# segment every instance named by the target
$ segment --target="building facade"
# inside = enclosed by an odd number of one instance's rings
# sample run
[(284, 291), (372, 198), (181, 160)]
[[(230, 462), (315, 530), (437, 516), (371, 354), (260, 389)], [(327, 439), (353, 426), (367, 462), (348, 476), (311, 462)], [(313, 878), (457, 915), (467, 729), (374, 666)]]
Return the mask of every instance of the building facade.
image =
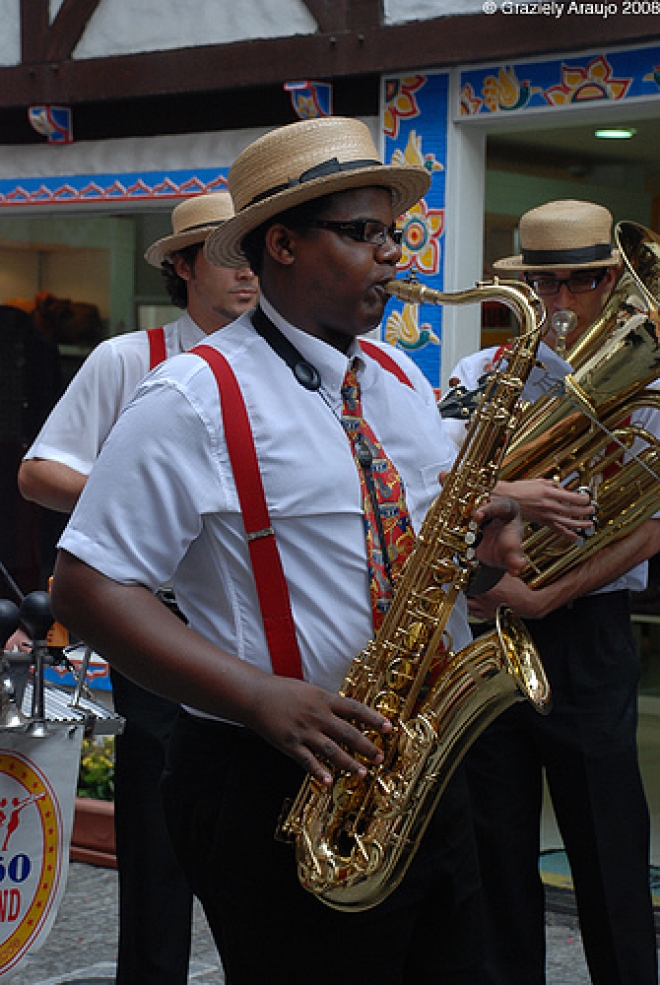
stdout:
[[(158, 273), (141, 261), (145, 246), (168, 231), (170, 209), (182, 197), (223, 188), (234, 156), (261, 132), (322, 110), (367, 121), (387, 161), (399, 156), (428, 166), (434, 178), (428, 197), (400, 220), (405, 230), (401, 269), (446, 292), (463, 290), (489, 274), (491, 260), (515, 250), (515, 226), (520, 213), (550, 198), (587, 198), (609, 206), (616, 219), (631, 219), (657, 230), (660, 217), (660, 170), (656, 150), (660, 136), (659, 0), (614, 0), (602, 3), (453, 0), (251, 0), (250, 4), (189, 0), (0, 0), (0, 303), (49, 295), (97, 308), (100, 324), (55, 336), (72, 372), (99, 337), (157, 323), (169, 315)], [(489, 306), (482, 316), (478, 306), (403, 306), (392, 303), (382, 333), (412, 354), (434, 385), (443, 390), (455, 361), (486, 341), (510, 334), (512, 325)], [(640, 649), (647, 662), (642, 698), (648, 744), (642, 748), (650, 777), (660, 728), (654, 681), (660, 670), (651, 615), (640, 629)], [(594, 131), (625, 127), (637, 132), (628, 140), (604, 141)], [(652, 812), (660, 818), (660, 799), (648, 780)], [(660, 842), (653, 859), (660, 863)]]

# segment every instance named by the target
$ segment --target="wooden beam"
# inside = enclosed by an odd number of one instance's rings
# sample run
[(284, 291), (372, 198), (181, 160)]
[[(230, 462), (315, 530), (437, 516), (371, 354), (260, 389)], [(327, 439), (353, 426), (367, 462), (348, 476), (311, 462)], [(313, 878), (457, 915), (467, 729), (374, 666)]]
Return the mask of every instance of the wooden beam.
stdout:
[(100, 0), (64, 0), (48, 32), (48, 38), (46, 50), (46, 60), (53, 62), (64, 61), (70, 57), (92, 15), (100, 3)]
[(48, 0), (21, 0), (20, 11), (21, 48), (23, 64), (39, 63), (44, 60), (49, 26), (49, 7)]
[(378, 28), (384, 24), (383, 0), (302, 0), (305, 5), (318, 24), (320, 33), (329, 34), (351, 30), (357, 31), (367, 28)]
[[(531, 17), (496, 14), (446, 17), (394, 26), (365, 28), (362, 32), (348, 31), (164, 51), (45, 64), (33, 58), (31, 64), (0, 69), (0, 108), (24, 106), (37, 102), (90, 103), (121, 99), (128, 100), (178, 93), (230, 92), (249, 87), (280, 85), (291, 78), (294, 65), (296, 78), (331, 80), (375, 74), (420, 71), (482, 61), (500, 62), (555, 52), (566, 52), (583, 49), (587, 37), (590, 48), (657, 40), (657, 25), (654, 16), (613, 16), (606, 19), (575, 15), (553, 21), (552, 30), (541, 30)], [(43, 5), (44, 0), (26, 0), (27, 5)]]
[(384, 24), (384, 17), (383, 0), (349, 0), (348, 19), (347, 26), (350, 30), (357, 31), (371, 30), (381, 28)]
[(320, 33), (330, 33), (336, 30), (345, 30), (347, 21), (346, 9), (348, 0), (303, 0), (303, 3), (317, 23)]

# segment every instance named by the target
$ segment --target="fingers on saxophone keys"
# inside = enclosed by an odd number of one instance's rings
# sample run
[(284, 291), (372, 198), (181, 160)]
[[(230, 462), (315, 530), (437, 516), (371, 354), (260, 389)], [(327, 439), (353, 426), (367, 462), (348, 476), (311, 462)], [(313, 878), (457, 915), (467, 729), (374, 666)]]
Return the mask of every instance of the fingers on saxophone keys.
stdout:
[[(383, 733), (391, 731), (391, 723), (370, 708), (352, 700), (345, 699), (345, 704), (341, 711), (348, 710), (351, 722), (342, 717), (336, 719), (331, 734), (322, 734), (319, 747), (314, 750), (322, 761), (340, 771), (362, 777), (366, 775), (368, 766), (380, 764), (383, 760)], [(322, 775), (316, 770), (310, 770), (317, 779), (326, 784), (331, 782), (331, 775), (321, 766)]]
[[(324, 785), (330, 785), (333, 781), (333, 774), (347, 773), (362, 779), (367, 773), (367, 764), (378, 765), (382, 760), (382, 752), (375, 747), (367, 743), (364, 748), (370, 752), (363, 755), (355, 750), (353, 755), (341, 746), (326, 737), (321, 743), (317, 751), (318, 759), (310, 754), (306, 757), (307, 761), (303, 763), (308, 772), (317, 780)], [(332, 767), (332, 772), (327, 768)]]

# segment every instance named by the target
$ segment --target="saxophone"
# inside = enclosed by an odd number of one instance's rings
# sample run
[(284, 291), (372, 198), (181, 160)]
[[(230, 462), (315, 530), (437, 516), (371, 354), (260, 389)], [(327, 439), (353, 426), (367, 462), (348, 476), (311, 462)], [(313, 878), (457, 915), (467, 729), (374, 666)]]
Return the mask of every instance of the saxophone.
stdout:
[(472, 514), (491, 493), (519, 412), (519, 397), (534, 362), (544, 313), (540, 302), (526, 285), (508, 285), (497, 281), (453, 294), (434, 291), (413, 280), (389, 282), (387, 292), (406, 302), (469, 303), (493, 299), (508, 305), (525, 325), (505, 370), (493, 374), (469, 426), (466, 437), (439, 496), (430, 507), (413, 550), (397, 582), (391, 606), (375, 638), (353, 660), (339, 692), (374, 708), (391, 720), (393, 728), (387, 735), (369, 734), (385, 755), (381, 765), (368, 764), (364, 779), (335, 770), (330, 788), (308, 776), (277, 829), (277, 837), (295, 843), (300, 885), (334, 909), (354, 912), (371, 908), (386, 898), (403, 879), (440, 797), (457, 765), (485, 726), (514, 702), (527, 699), (541, 714), (550, 708), (549, 686), (537, 652), (522, 622), (509, 609), (499, 609), (495, 629), (456, 653), (446, 626), (457, 599), (478, 567), (475, 554), (479, 531)]

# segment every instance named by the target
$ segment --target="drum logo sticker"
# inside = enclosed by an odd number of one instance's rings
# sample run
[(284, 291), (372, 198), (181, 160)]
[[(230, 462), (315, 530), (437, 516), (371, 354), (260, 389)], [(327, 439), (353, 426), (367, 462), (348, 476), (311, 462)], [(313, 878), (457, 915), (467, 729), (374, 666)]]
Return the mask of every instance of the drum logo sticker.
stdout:
[(17, 753), (2, 750), (0, 754), (0, 977), (17, 964), (34, 945), (57, 902), (62, 865), (62, 823), (59, 802), (52, 787), (40, 769), (29, 759)]

